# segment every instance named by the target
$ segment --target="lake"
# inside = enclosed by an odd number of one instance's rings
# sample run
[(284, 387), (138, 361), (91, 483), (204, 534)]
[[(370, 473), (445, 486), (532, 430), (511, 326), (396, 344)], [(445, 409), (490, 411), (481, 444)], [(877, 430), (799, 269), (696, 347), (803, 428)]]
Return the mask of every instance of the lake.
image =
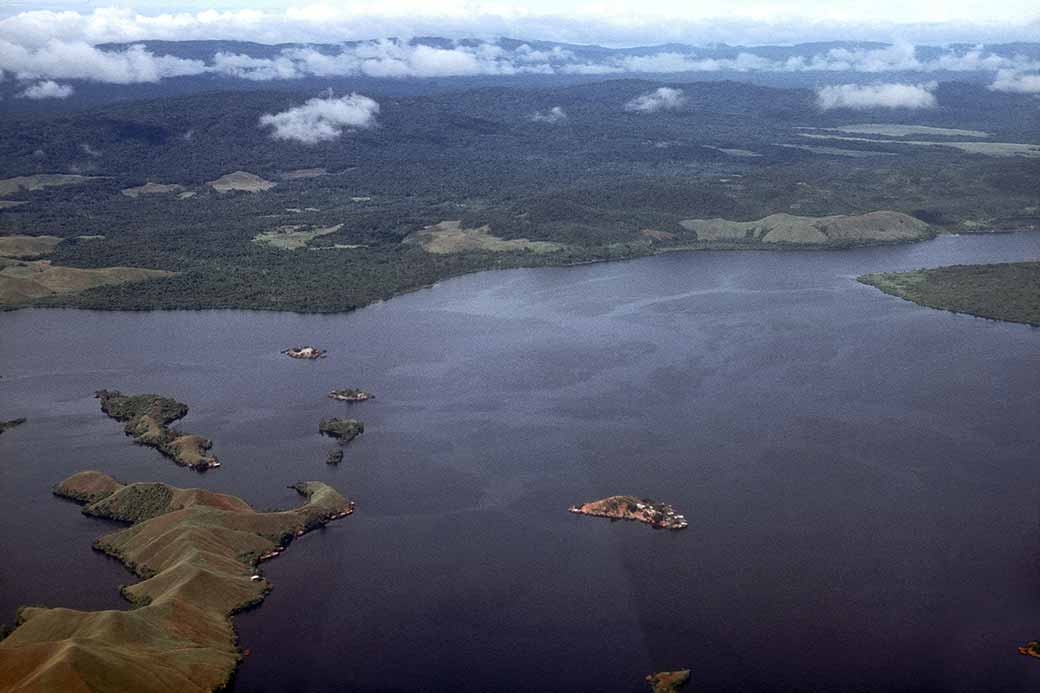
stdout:
[[(275, 586), (264, 605), (235, 619), (247, 657), (235, 681), (235, 691), (641, 691), (648, 672), (689, 666), (694, 691), (1026, 691), (1040, 687), (1040, 663), (1014, 650), (1040, 632), (1040, 330), (923, 308), (854, 282), (864, 272), (1040, 258), (1040, 233), (942, 237), (922, 244), (828, 252), (682, 252), (620, 263), (475, 274), (341, 316), (234, 311), (122, 313), (34, 309), (0, 314), (0, 419), (28, 416), (28, 423), (1, 436), (0, 621), (12, 622), (18, 604), (124, 609), (116, 587), (134, 579), (118, 562), (90, 550), (93, 539), (119, 525), (82, 516), (77, 505), (51, 496), (50, 486), (80, 469), (100, 469), (124, 481), (155, 480), (237, 494), (262, 510), (299, 503), (289, 483), (325, 480), (358, 502), (356, 513), (304, 538), (262, 569)], [(192, 407), (181, 428), (211, 438), (222, 468), (198, 475), (129, 440), (91, 395), (101, 388), (172, 395)], [(635, 494), (671, 503), (691, 524), (681, 533), (569, 514), (568, 505), (616, 494)], [(321, 417), (355, 415), (367, 426), (336, 468), (323, 462), (333, 443), (316, 431)], [(302, 343), (329, 349), (329, 358), (310, 362), (289, 360), (278, 351)], [(329, 400), (328, 390), (350, 386), (368, 388), (377, 399), (354, 405)]]

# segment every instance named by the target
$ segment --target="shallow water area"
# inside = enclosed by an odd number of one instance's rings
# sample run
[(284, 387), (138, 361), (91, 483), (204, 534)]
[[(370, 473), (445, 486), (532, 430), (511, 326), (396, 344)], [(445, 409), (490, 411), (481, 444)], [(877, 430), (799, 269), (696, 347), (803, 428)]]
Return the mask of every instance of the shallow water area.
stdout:
[[(134, 579), (120, 564), (89, 549), (94, 538), (118, 525), (83, 517), (75, 505), (50, 496), (50, 486), (75, 471), (97, 468), (125, 481), (156, 480), (238, 494), (260, 510), (297, 504), (288, 485), (298, 480), (325, 480), (358, 501), (356, 513), (300, 540), (262, 568), (275, 587), (261, 608), (236, 617), (242, 646), (251, 650), (236, 678), (235, 691), (639, 691), (649, 671), (692, 667), (691, 691), (1025, 691), (1040, 687), (1040, 663), (1014, 650), (1040, 633), (1040, 329), (926, 309), (854, 282), (864, 272), (1040, 258), (1040, 233), (940, 237), (921, 244), (827, 252), (697, 252), (562, 269), (513, 270), (465, 276), (349, 314), (332, 316), (236, 311), (130, 313), (36, 310), (0, 314), (0, 420), (26, 415), (29, 423), (0, 435), (0, 478), (6, 518), (0, 527), (0, 621), (11, 622), (19, 604), (123, 609), (116, 587)], [(192, 407), (178, 427), (211, 438), (223, 467), (199, 475), (124, 437), (121, 424), (103, 416), (92, 392), (103, 388), (171, 395)], [(681, 533), (570, 514), (569, 505), (616, 494), (647, 496), (672, 504), (691, 524)], [(318, 421), (329, 416), (360, 418), (366, 426), (337, 467), (324, 464), (333, 440), (318, 435)], [(278, 353), (300, 343), (330, 350), (325, 359), (299, 362)], [(356, 404), (332, 401), (326, 394), (343, 387), (363, 387), (377, 398)]]

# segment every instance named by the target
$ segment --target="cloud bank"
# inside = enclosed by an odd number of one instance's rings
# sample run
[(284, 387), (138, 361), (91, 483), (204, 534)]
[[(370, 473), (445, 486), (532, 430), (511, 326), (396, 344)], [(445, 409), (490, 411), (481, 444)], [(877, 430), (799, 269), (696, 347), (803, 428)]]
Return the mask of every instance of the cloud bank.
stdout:
[(362, 95), (353, 93), (344, 97), (336, 98), (331, 97), (310, 99), (304, 104), (279, 113), (262, 115), (259, 120), (259, 126), (263, 128), (272, 128), (271, 138), (311, 144), (338, 139), (346, 129), (366, 129), (374, 126), (380, 109), (379, 104), (372, 99)]
[(847, 84), (826, 86), (817, 90), (817, 104), (822, 110), (841, 109), (863, 110), (879, 108), (902, 108), (911, 109), (932, 108), (936, 106), (937, 102), (933, 92), (937, 87), (937, 83), (931, 82), (925, 84), (879, 83), (869, 85)]
[(642, 95), (631, 100), (624, 105), (624, 111), (639, 113), (653, 113), (665, 110), (679, 110), (686, 104), (686, 98), (682, 89), (663, 87)]
[[(60, 11), (74, 4), (69, 0), (27, 0), (0, 10), (0, 38), (19, 37), (27, 45), (42, 45), (51, 39), (89, 43), (221, 39), (273, 43), (365, 40), (380, 36), (462, 36), (486, 38), (497, 36), (534, 36), (558, 42), (633, 46), (669, 43), (787, 44), (843, 38), (852, 41), (891, 41), (896, 37), (919, 42), (1029, 41), (1037, 36), (1036, 0), (1006, 0), (997, 4), (955, 0), (910, 3), (888, 0), (865, 3), (849, 0), (802, 0), (781, 6), (774, 0), (732, 0), (724, 4), (669, 1), (636, 5), (632, 0), (586, 5), (548, 0), (440, 0), (436, 4), (418, 0), (383, 0), (380, 4), (353, 0), (322, 4), (297, 3), (279, 10), (277, 1), (224, 0), (221, 5), (228, 9), (145, 14), (118, 7), (99, 8), (88, 12)], [(171, 7), (177, 3), (140, 0), (133, 5)], [(18, 6), (37, 8), (17, 13)]]
[[(777, 58), (775, 53), (746, 48), (722, 58), (708, 49), (680, 47), (656, 52), (587, 50), (501, 41), (457, 41), (430, 45), (387, 39), (320, 46), (297, 45), (260, 57), (229, 51), (189, 58), (155, 54), (140, 44), (118, 49), (94, 46), (83, 38), (65, 39), (61, 35), (104, 35), (104, 31), (63, 29), (62, 17), (75, 28), (83, 17), (75, 13), (61, 13), (47, 38), (39, 27), (16, 36), (7, 22), (25, 19), (24, 14), (0, 22), (0, 70), (24, 81), (74, 79), (119, 84), (155, 82), (166, 78), (208, 74), (255, 81), (287, 80), (314, 77), (428, 78), (491, 75), (552, 74), (560, 75), (659, 74), (710, 72), (851, 72), (873, 74), (892, 72), (985, 72), (1010, 75), (1012, 84), (1014, 76), (1040, 71), (1040, 58), (967, 46), (924, 51), (907, 42), (880, 47), (817, 49), (813, 52)], [(211, 19), (218, 24), (222, 14)]]
[(65, 99), (72, 95), (74, 91), (72, 86), (60, 84), (51, 80), (44, 80), (31, 85), (18, 94), (19, 97), (35, 100), (52, 99)]

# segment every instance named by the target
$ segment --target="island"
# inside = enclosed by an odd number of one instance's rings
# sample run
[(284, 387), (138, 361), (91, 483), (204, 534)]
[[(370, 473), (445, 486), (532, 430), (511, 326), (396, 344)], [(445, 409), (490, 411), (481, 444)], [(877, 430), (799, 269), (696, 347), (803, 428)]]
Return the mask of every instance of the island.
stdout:
[(346, 389), (334, 390), (329, 393), (328, 397), (339, 401), (354, 402), (365, 401), (374, 398), (374, 395), (364, 390), (353, 388), (344, 388)]
[(319, 432), (324, 435), (339, 439), (345, 444), (349, 442), (364, 432), (364, 424), (356, 419), (332, 418), (322, 420), (319, 425)]
[(1040, 326), (1040, 260), (1015, 263), (960, 265), (900, 272), (873, 273), (858, 277), (858, 281), (877, 288), (884, 292), (928, 307), (986, 318)]
[(21, 425), (25, 423), (27, 419), (23, 417), (7, 421), (0, 421), (0, 434), (9, 429), (11, 429)]
[(683, 686), (689, 681), (690, 675), (690, 670), (686, 670), (668, 671), (647, 675), (645, 679), (651, 687), (653, 693), (673, 693)]
[(188, 412), (188, 406), (171, 398), (153, 394), (125, 395), (118, 391), (99, 390), (94, 395), (100, 400), (102, 411), (114, 419), (125, 422), (124, 432), (140, 444), (155, 448), (162, 454), (180, 465), (201, 471), (220, 466), (220, 462), (208, 452), (212, 446), (211, 441), (201, 436), (184, 433), (169, 427), (171, 423), (184, 417)]
[(241, 658), (230, 616), (260, 604), (272, 586), (256, 569), (261, 557), (280, 554), (295, 538), (353, 512), (353, 504), (333, 488), (320, 482), (302, 482), (293, 486), (307, 501), (292, 511), (258, 512), (238, 497), (199, 489), (183, 489), (160, 483), (124, 484), (99, 471), (86, 471), (67, 478), (53, 490), (56, 495), (86, 504), (83, 513), (132, 524), (97, 539), (94, 548), (119, 560), (142, 581), (121, 588), (122, 595), (133, 605), (129, 610), (84, 611), (66, 608), (21, 607), (14, 631), (0, 643), (0, 690), (30, 690), (165, 693), (203, 693), (227, 687)]
[(293, 347), (283, 350), (281, 353), (295, 359), (311, 360), (323, 358), (327, 355), (327, 351), (311, 346), (306, 346), (302, 347)]
[(337, 465), (343, 460), (344, 454), (342, 449), (335, 448), (328, 451), (326, 458), (326, 463), (330, 465)]
[(573, 513), (608, 518), (614, 520), (629, 520), (643, 522), (655, 528), (678, 530), (686, 528), (688, 524), (684, 516), (675, 512), (671, 505), (644, 498), (625, 495), (619, 495), (570, 507), (569, 511)]
[(1030, 641), (1023, 646), (1017, 647), (1019, 654), (1040, 658), (1040, 642), (1036, 641)]

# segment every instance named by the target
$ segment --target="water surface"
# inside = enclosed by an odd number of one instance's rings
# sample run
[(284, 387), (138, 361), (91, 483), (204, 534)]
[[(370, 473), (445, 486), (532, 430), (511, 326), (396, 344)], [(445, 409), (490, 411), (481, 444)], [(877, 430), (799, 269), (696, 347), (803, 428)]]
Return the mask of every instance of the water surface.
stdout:
[[(830, 252), (701, 252), (566, 269), (517, 270), (468, 276), (347, 315), (314, 316), (236, 311), (131, 313), (37, 310), (0, 314), (0, 418), (29, 417), (30, 422), (1, 436), (0, 621), (25, 602), (85, 608), (123, 608), (115, 587), (133, 579), (120, 564), (90, 550), (92, 539), (118, 525), (83, 517), (75, 505), (50, 496), (50, 486), (75, 471), (94, 467), (127, 481), (153, 479), (233, 493), (266, 510), (298, 502), (288, 484), (305, 478), (330, 482), (358, 501), (357, 513), (299, 541), (264, 569), (276, 588), (261, 608), (235, 619), (248, 657), (236, 681), (236, 691), (640, 691), (648, 671), (690, 666), (696, 691), (1018, 691), (1040, 686), (1040, 662), (1015, 654), (1015, 646), (1040, 636), (1040, 330), (917, 307), (853, 281), (862, 272), (1040, 258), (1040, 234), (945, 237), (917, 245)], [(169, 394), (192, 406), (182, 428), (212, 438), (224, 467), (199, 476), (131, 443), (91, 396), (97, 388)], [(673, 533), (570, 515), (567, 506), (621, 492), (669, 501), (691, 521), (689, 530)], [(316, 434), (320, 418), (349, 411), (367, 425), (337, 468), (323, 464), (330, 441)], [(329, 358), (311, 363), (286, 359), (278, 350), (306, 342), (330, 349)], [(325, 398), (330, 388), (370, 388), (378, 399), (352, 406)]]

